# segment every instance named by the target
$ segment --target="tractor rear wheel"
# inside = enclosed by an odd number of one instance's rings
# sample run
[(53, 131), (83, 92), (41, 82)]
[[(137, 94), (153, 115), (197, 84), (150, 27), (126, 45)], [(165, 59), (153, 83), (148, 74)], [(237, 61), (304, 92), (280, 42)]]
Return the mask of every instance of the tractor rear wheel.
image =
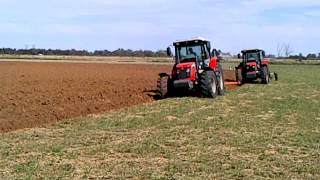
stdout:
[(238, 82), (242, 85), (244, 82), (242, 73), (242, 69), (236, 68), (235, 73), (237, 83)]
[(217, 78), (214, 72), (215, 71), (210, 70), (206, 70), (200, 75), (199, 84), (201, 95), (205, 97), (215, 98), (218, 94), (218, 85)]
[(222, 69), (220, 69), (220, 76), (218, 78), (218, 95), (223, 96), (225, 92), (225, 88), (224, 77)]
[(270, 80), (270, 78), (269, 71), (267, 66), (263, 66), (262, 69), (262, 83), (267, 84), (269, 84)]
[(158, 79), (157, 84), (157, 88), (160, 98), (162, 98), (163, 99), (168, 97), (170, 92), (171, 90), (172, 92), (171, 85), (171, 80), (169, 76), (160, 76)]

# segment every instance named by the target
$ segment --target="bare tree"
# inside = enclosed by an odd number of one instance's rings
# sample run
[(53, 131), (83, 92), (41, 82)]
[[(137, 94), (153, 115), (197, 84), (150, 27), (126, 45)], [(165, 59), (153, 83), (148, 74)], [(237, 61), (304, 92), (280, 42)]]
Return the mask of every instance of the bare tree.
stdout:
[(283, 44), (282, 46), (279, 42), (277, 45), (277, 57), (281, 57), (282, 56), (283, 48)]
[(285, 44), (287, 43), (280, 44), (279, 42), (277, 45), (277, 56), (279, 57), (283, 56), (288, 57), (293, 53), (293, 51), (289, 43)]
[(293, 49), (292, 51), (291, 47), (289, 43), (288, 44), (284, 44), (283, 46), (284, 52), (286, 57), (288, 57), (293, 53)]

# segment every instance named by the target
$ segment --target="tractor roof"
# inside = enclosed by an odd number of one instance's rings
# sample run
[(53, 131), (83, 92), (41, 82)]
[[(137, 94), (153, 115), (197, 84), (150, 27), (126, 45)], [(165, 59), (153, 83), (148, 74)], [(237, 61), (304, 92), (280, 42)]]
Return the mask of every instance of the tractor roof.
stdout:
[(247, 50), (243, 50), (240, 52), (244, 53), (257, 52), (264, 51), (260, 49), (245, 49)]
[(181, 40), (178, 40), (174, 42), (174, 45), (181, 43), (193, 42), (200, 41), (205, 42), (209, 42), (209, 40), (202, 37), (195, 37), (193, 38)]

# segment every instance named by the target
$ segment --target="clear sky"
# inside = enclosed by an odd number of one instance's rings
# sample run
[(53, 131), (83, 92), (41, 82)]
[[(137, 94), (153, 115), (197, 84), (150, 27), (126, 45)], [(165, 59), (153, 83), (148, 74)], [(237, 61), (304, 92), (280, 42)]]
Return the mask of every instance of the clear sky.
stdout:
[(271, 53), (276, 53), (277, 43), (289, 43), (295, 53), (320, 52), (320, 0), (314, 0), (49, 0), (31, 0), (25, 1), (19, 0), (0, 0), (0, 47), (24, 48), (26, 44), (35, 44), (36, 48), (88, 49), (86, 50), (105, 49), (113, 50), (118, 48), (143, 49), (149, 49), (153, 50), (164, 49), (175, 40), (198, 36), (202, 36), (208, 38), (213, 42), (213, 46), (226, 52), (236, 53), (245, 48), (262, 48)]

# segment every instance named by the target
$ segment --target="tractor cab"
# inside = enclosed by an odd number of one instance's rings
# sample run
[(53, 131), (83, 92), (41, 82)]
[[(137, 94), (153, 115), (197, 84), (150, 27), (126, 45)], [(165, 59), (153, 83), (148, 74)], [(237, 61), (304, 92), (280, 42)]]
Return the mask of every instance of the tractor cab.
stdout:
[[(218, 64), (218, 52), (214, 49), (211, 53), (211, 45), (210, 41), (200, 37), (195, 38), (184, 40), (179, 40), (173, 43), (175, 50), (175, 65), (172, 74), (172, 78), (177, 80), (184, 79), (188, 79), (192, 81), (196, 81), (197, 75), (199, 73), (203, 70), (207, 68), (211, 68), (216, 71)], [(168, 47), (167, 52), (169, 56), (172, 56), (171, 49)]]
[(202, 38), (196, 38), (194, 39), (179, 41), (174, 42), (175, 52), (176, 56), (175, 57), (176, 64), (194, 62), (199, 69), (202, 69), (209, 66), (209, 61), (211, 57), (210, 51), (211, 47), (211, 45), (209, 41)]
[(265, 52), (262, 50), (257, 49), (253, 49), (251, 50), (244, 50), (240, 53), (242, 53), (243, 62), (245, 63), (249, 63), (256, 62), (258, 65), (262, 65), (261, 64), (265, 57)]
[[(243, 62), (241, 63), (243, 67), (253, 71), (258, 71), (263, 65), (267, 65), (269, 64), (269, 60), (265, 58), (265, 51), (258, 49), (251, 49), (249, 50), (245, 50), (241, 51), (242, 55), (242, 60)], [(241, 55), (238, 56), (241, 58)]]

